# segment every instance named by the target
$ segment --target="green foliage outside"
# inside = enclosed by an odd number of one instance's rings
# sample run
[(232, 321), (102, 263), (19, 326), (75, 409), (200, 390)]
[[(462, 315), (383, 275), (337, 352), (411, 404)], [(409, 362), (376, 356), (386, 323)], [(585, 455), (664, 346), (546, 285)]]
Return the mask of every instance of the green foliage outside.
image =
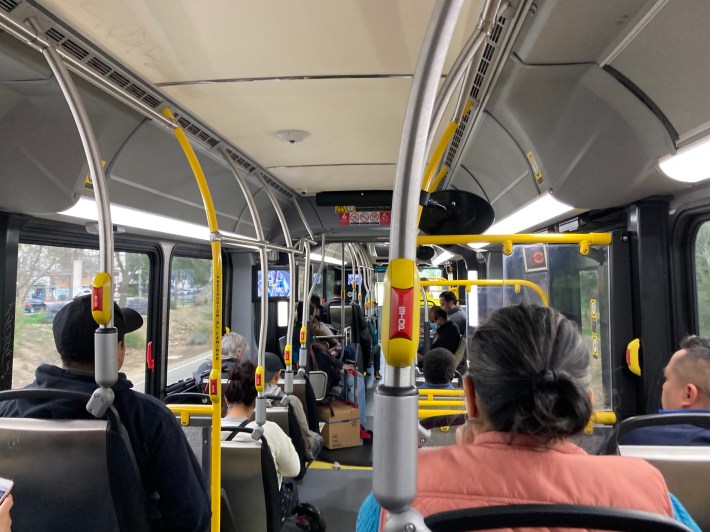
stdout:
[(695, 242), (695, 270), (698, 318), (699, 324), (699, 334), (705, 337), (710, 336), (710, 223), (706, 222), (700, 228), (697, 234)]

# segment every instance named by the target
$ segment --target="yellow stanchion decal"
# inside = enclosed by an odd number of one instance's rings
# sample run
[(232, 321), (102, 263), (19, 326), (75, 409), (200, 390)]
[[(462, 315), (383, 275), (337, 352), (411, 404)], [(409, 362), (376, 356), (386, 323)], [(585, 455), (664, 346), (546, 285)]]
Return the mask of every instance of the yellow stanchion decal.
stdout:
[(260, 392), (264, 390), (264, 367), (260, 365), (256, 368), (255, 379), (255, 384), (256, 390)]
[(284, 352), (284, 361), (287, 366), (291, 364), (292, 352), (292, 348), (291, 344), (287, 344), (285, 347)]
[(91, 293), (91, 307), (92, 315), (97, 324), (101, 325), (105, 325), (109, 323), (112, 315), (112, 297), (111, 278), (107, 272), (100, 272), (93, 278)]
[(413, 362), (418, 344), (419, 317), (419, 278), (415, 263), (408, 259), (395, 259), (390, 263), (385, 276), (385, 296), (383, 322), (383, 334), (385, 359), (389, 365), (399, 368), (409, 367)]
[(299, 337), (301, 346), (305, 346), (306, 342), (307, 330), (306, 326), (302, 326), (300, 330), (300, 334)]

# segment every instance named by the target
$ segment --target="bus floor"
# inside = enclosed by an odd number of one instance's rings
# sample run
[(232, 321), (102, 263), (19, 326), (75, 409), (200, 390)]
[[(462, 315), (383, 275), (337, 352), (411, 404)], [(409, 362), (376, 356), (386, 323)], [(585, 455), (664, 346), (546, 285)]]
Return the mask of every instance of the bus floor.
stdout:
[[(354, 531), (359, 506), (372, 488), (372, 444), (363, 444), (357, 447), (335, 450), (323, 449), (315, 462), (311, 464), (307, 473), (298, 487), (300, 501), (315, 505), (321, 512), (327, 524), (327, 531), (341, 532)], [(365, 380), (367, 385), (366, 402), (366, 428), (371, 430), (373, 426), (374, 400), (374, 391), (379, 382), (369, 374)]]

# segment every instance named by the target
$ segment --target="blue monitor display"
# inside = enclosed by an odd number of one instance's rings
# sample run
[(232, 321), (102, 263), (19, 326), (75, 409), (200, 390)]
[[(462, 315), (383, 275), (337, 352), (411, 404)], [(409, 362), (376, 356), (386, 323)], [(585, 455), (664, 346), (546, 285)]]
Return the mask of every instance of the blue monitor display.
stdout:
[(362, 276), (361, 274), (357, 274), (353, 275), (354, 274), (348, 274), (347, 282), (348, 286), (352, 286), (353, 282), (353, 278), (354, 276), (356, 281), (356, 285), (361, 285), (362, 280)]
[[(291, 285), (290, 272), (287, 270), (269, 270), (267, 275), (268, 289), (268, 298), (286, 298), (290, 297), (291, 289)], [(262, 273), (260, 269), (257, 272), (257, 297), (262, 297), (263, 291)]]

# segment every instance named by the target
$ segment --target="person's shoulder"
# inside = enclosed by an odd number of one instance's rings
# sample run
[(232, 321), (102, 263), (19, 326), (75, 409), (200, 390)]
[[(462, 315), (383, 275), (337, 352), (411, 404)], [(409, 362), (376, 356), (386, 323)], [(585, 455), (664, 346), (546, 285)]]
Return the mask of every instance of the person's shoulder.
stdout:
[(139, 408), (142, 410), (148, 410), (157, 414), (166, 415), (172, 417), (172, 413), (164, 403), (153, 396), (130, 389), (124, 389), (117, 393), (116, 394), (116, 400), (122, 402), (125, 406)]

